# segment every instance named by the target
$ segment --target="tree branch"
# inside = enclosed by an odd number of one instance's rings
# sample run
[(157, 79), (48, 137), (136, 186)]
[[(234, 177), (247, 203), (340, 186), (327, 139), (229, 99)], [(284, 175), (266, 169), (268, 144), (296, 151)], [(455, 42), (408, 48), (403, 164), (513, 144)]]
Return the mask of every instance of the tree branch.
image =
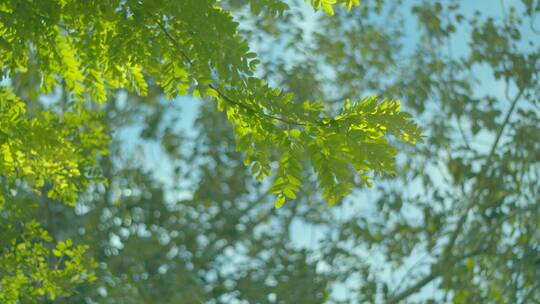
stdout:
[[(472, 192), (465, 208), (462, 212), (454, 229), (450, 236), (449, 241), (444, 249), (438, 264), (442, 264), (451, 258), (451, 252), (461, 232), (468, 217), (470, 210), (478, 204), (479, 184), (483, 177), (483, 174), (478, 176), (475, 183), (472, 188)], [(518, 102), (525, 90), (521, 89), (512, 101), (510, 107), (507, 112), (489, 152), (481, 172), (487, 172), (487, 169), (492, 165), (492, 161), (505, 129), (508, 124)], [(398, 294), (389, 300), (388, 303), (397, 303), (420, 290), (429, 283), (440, 275), (439, 271), (433, 268), (431, 272), (418, 282)]]
[(240, 107), (253, 114), (263, 116), (267, 118), (272, 119), (278, 120), (291, 125), (304, 126), (308, 125), (305, 123), (296, 121), (281, 117), (267, 114), (262, 111), (257, 111), (243, 103), (234, 100), (229, 97), (223, 93), (217, 87), (210, 83), (209, 87), (215, 90), (218, 94), (221, 97), (229, 103), (236, 105)]
[(422, 289), (422, 288), (436, 278), (439, 274), (434, 271), (432, 271), (432, 272), (422, 279), (397, 295), (390, 299), (389, 299), (387, 303), (392, 304), (398, 303), (406, 298)]
[[(463, 211), (459, 219), (455, 229), (452, 233), (449, 242), (445, 248), (443, 252), (443, 257), (448, 258), (453, 247), (459, 235), (468, 216), (469, 211), (478, 203), (479, 185), (485, 175), (480, 174), (477, 179), (471, 191), (473, 191), (470, 197), (470, 199), (466, 207)], [(524, 91), (521, 89), (513, 100), (510, 107), (507, 112), (494, 141), (492, 145), (489, 153), (484, 164), (481, 168), (481, 172), (485, 173), (490, 166), (491, 166), (493, 157), (501, 139), (505, 129), (509, 122), (510, 118), (513, 113), (516, 106), (520, 98)]]
[[(258, 116), (273, 120), (277, 120), (290, 125), (302, 126), (306, 126), (310, 124), (309, 122), (298, 121), (278, 116), (268, 114), (263, 111), (258, 111), (250, 106), (244, 103), (234, 100), (228, 96), (216, 86), (210, 83), (209, 87), (217, 92), (220, 97), (230, 104), (233, 104), (244, 109), (245, 110)], [(192, 61), (190, 57), (183, 51), (178, 41), (167, 29), (157, 17), (155, 19), (157, 24), (167, 37), (173, 44), (180, 53), (183, 58), (192, 66)], [(313, 124), (321, 126), (326, 126), (330, 124), (333, 119), (329, 119), (328, 121), (318, 120)]]

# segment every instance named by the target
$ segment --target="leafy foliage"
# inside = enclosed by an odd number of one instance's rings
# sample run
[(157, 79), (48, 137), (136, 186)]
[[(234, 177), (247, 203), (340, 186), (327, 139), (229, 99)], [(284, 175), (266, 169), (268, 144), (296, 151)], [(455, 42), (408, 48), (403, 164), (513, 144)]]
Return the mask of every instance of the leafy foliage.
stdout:
[[(538, 303), (538, 233), (534, 230), (538, 223), (538, 162), (539, 90), (538, 1), (501, 1), (494, 4), (490, 1), (374, 1), (363, 1), (361, 10), (353, 10), (351, 14), (317, 19), (314, 28), (303, 26), (301, 9), (291, 6), (291, 18), (273, 22), (264, 16), (257, 16), (255, 28), (244, 31), (252, 41), (272, 41), (272, 47), (260, 44), (261, 58), (273, 58), (261, 63), (269, 77), (282, 88), (307, 97), (326, 100), (337, 109), (341, 109), (340, 101), (367, 91), (390, 97), (400, 96), (403, 107), (412, 112), (427, 130), (424, 144), (412, 147), (403, 146), (397, 162), (397, 175), (377, 184), (376, 190), (366, 193), (362, 187), (354, 187), (354, 196), (334, 213), (321, 215), (321, 210), (311, 205), (298, 207), (294, 222), (308, 225), (299, 232), (309, 236), (310, 230), (327, 232), (310, 257), (319, 261), (320, 273), (328, 272), (344, 279), (338, 283), (339, 291), (331, 301), (347, 303)], [(274, 45), (284, 46), (279, 53), (292, 54), (293, 60), (276, 58)]]
[[(165, 1), (22, 1), (8, 0), (0, 3), (0, 78), (8, 82), (0, 88), (1, 108), (0, 177), (2, 181), (1, 208), (4, 232), (1, 271), (4, 280), (0, 286), (0, 298), (6, 302), (35, 301), (41, 297), (50, 299), (71, 294), (77, 284), (93, 280), (92, 269), (94, 262), (82, 258), (87, 247), (73, 245), (71, 240), (53, 239), (41, 226), (51, 226), (51, 220), (34, 221), (36, 207), (48, 209), (57, 204), (75, 205), (81, 192), (102, 182), (95, 170), (95, 159), (106, 153), (107, 133), (97, 107), (121, 89), (144, 96), (159, 88), (170, 99), (190, 94), (213, 100), (234, 127), (238, 149), (246, 154), (246, 164), (251, 164), (253, 174), (261, 178), (272, 175), (272, 160), (278, 160), (277, 178), (271, 191), (277, 195), (276, 206), (281, 207), (286, 199), (295, 199), (302, 186), (301, 172), (308, 161), (312, 163), (318, 176), (323, 195), (332, 206), (350, 193), (356, 174), (367, 183), (371, 171), (377, 174), (392, 173), (396, 148), (389, 141), (389, 135), (411, 144), (420, 139), (420, 133), (410, 116), (399, 111), (399, 102), (369, 98), (347, 106), (335, 118), (320, 101), (295, 100), (293, 95), (271, 87), (254, 75), (259, 60), (238, 32), (238, 24), (229, 12), (213, 0)], [(273, 15), (282, 15), (289, 6), (280, 1), (261, 2), (251, 1), (252, 12), (267, 10)], [(64, 91), (62, 105), (54, 111), (33, 103), (43, 96), (50, 100), (59, 90)], [(332, 14), (335, 1), (315, 2), (313, 6)], [(27, 87), (28, 91), (19, 91), (28, 99), (23, 103), (14, 94), (11, 87)], [(360, 1), (339, 1), (350, 9)], [(20, 199), (32, 202), (30, 207), (21, 205)]]
[(9, 88), (0, 85), (0, 179), (1, 183), (0, 194), (0, 222), (2, 251), (0, 251), (0, 301), (7, 303), (15, 303), (20, 300), (34, 302), (46, 295), (53, 300), (58, 296), (69, 296), (79, 284), (94, 280), (93, 272), (94, 262), (83, 257), (88, 246), (74, 246), (71, 240), (61, 241), (54, 241), (48, 233), (35, 218), (40, 198), (43, 203), (58, 201), (73, 206), (79, 193), (91, 183), (97, 181), (97, 177), (93, 172), (95, 168), (95, 159), (98, 152), (105, 152), (107, 137), (102, 134), (102, 127), (95, 115), (84, 111), (63, 113), (63, 117), (51, 111), (40, 111), (33, 117), (27, 112), (25, 104), (18, 99)]
[[(539, 68), (538, 27), (534, 16), (538, 14), (538, 1), (502, 1), (502, 6), (488, 10), (489, 1), (474, 4), (464, 1), (424, 1), (420, 4), (403, 1), (365, 1), (363, 10), (353, 10), (355, 19), (343, 16), (326, 19), (310, 34), (299, 30), (289, 37), (287, 25), (275, 26), (279, 31), (251, 31), (253, 36), (276, 39), (291, 48), (293, 53), (307, 53), (311, 55), (293, 66), (270, 62), (262, 63), (276, 75), (282, 88), (296, 84), (297, 72), (306, 70), (317, 75), (329, 68), (333, 72), (317, 78), (311, 88), (328, 82), (340, 100), (366, 90), (377, 92), (384, 96), (403, 96), (403, 105), (412, 111), (427, 129), (425, 144), (403, 148), (403, 158), (399, 158), (396, 176), (378, 184), (376, 195), (358, 195), (363, 200), (375, 201), (371, 208), (344, 207), (345, 220), (327, 219), (323, 220), (337, 236), (328, 235), (321, 250), (328, 250), (333, 271), (349, 278), (349, 284), (362, 287), (348, 289), (346, 297), (349, 301), (400, 303), (524, 303), (538, 301), (538, 233), (533, 231), (538, 223), (538, 145), (534, 144), (539, 124), (538, 90)], [(362, 259), (365, 263), (351, 262), (340, 272), (341, 262)], [(300, 68), (314, 61), (319, 62), (310, 69)], [(316, 43), (305, 38), (301, 44), (298, 37), (313, 37)], [(329, 261), (321, 257), (322, 265)], [(475, 13), (470, 6), (479, 7)], [(416, 31), (403, 30), (416, 27)]]
[(311, 0), (311, 3), (314, 8), (318, 10), (322, 8), (322, 10), (326, 13), (330, 15), (334, 15), (334, 6), (335, 4), (339, 4), (341, 6), (346, 6), (346, 7), (349, 12), (352, 8), (360, 5), (360, 0)]
[[(2, 3), (2, 57), (11, 66), (3, 95), (8, 105), (20, 103), (11, 90), (24, 101), (24, 123), (18, 126), (2, 116), (1, 125), (12, 132), (0, 139), (26, 152), (14, 131), (47, 114), (57, 127), (50, 133), (46, 122), (31, 130), (60, 144), (52, 147), (30, 144), (37, 151), (58, 151), (57, 155), (71, 159), (64, 147), (78, 148), (86, 142), (75, 134), (88, 131), (96, 142), (86, 147), (100, 153), (73, 155), (82, 178), (101, 172), (110, 185), (104, 188), (99, 179), (79, 184), (79, 178), (54, 170), (79, 194), (74, 211), (66, 192), (62, 199), (46, 197), (53, 184), (45, 178), (44, 188), (33, 185), (16, 165), (9, 165), (12, 182), (3, 191), (1, 234), (2, 259), (1, 301), (77, 303), (146, 303), (150, 302), (273, 303), (532, 303), (540, 301), (538, 269), (539, 111), (537, 15), (539, 1), (503, 1), (500, 10), (489, 1), (362, 1), (362, 6), (343, 15), (335, 9), (339, 1), (331, 2), (335, 17), (311, 13), (301, 1), (230, 0), (217, 3), (209, 1), (181, 1), (185, 15), (166, 1), (128, 1), (89, 3), (65, 0), (54, 5), (16, 1)], [(195, 129), (183, 134), (178, 130), (180, 102), (168, 103), (160, 99), (162, 93), (180, 101), (179, 95), (191, 94), (215, 101), (200, 107)], [(43, 46), (54, 51), (61, 44), (64, 56), (40, 57), (33, 44), (48, 32), (31, 32), (37, 27), (51, 30)], [(44, 92), (57, 92), (56, 85), (81, 88), (59, 104), (42, 97)], [(426, 128), (423, 145), (400, 144), (414, 141), (419, 132), (399, 106), (409, 110)], [(47, 62), (57, 70), (46, 78), (37, 65)], [(373, 190), (363, 191), (372, 177), (385, 171)], [(325, 207), (351, 191), (355, 193), (331, 210)], [(82, 120), (73, 126), (64, 120), (71, 112)], [(38, 158), (63, 163), (64, 159), (41, 153)], [(103, 137), (101, 129), (114, 132), (110, 142)], [(26, 10), (14, 16), (13, 2)], [(90, 48), (95, 40), (108, 49)], [(253, 42), (258, 58), (244, 42)], [(271, 208), (275, 194), (281, 209)], [(17, 112), (3, 105), (2, 114)], [(70, 74), (71, 85), (58, 73)], [(389, 98), (363, 97), (364, 92)], [(23, 48), (30, 53), (22, 57), (16, 51)], [(78, 243), (92, 245), (77, 252)], [(18, 40), (14, 27), (27, 38)], [(107, 156), (98, 146), (109, 145)], [(202, 13), (211, 8), (213, 20)], [(161, 56), (158, 62), (151, 63), (153, 54)], [(62, 38), (52, 31), (58, 24)], [(79, 66), (81, 73), (64, 65)], [(151, 19), (149, 12), (164, 18)], [(401, 106), (391, 98), (401, 98)]]
[[(99, 102), (105, 101), (108, 91), (119, 88), (126, 88), (141, 95), (147, 94), (147, 82), (158, 83), (170, 99), (187, 94), (191, 87), (196, 95), (213, 98), (220, 109), (226, 108), (228, 118), (235, 127), (240, 149), (248, 153), (248, 163), (254, 163), (258, 167), (253, 171), (260, 177), (268, 176), (270, 169), (270, 150), (278, 150), (280, 159), (290, 159), (284, 155), (291, 147), (305, 145), (318, 150), (329, 141), (335, 142), (340, 152), (310, 158), (320, 175), (330, 175), (320, 179), (325, 197), (333, 204), (349, 193), (348, 186), (337, 186), (342, 182), (350, 185), (353, 176), (344, 167), (337, 180), (331, 166), (325, 170), (317, 163), (324, 160), (363, 171), (374, 170), (378, 172), (392, 171), (393, 152), (386, 152), (375, 160), (371, 153), (359, 159), (354, 150), (343, 151), (344, 147), (358, 149), (363, 142), (371, 140), (370, 136), (360, 134), (363, 128), (376, 130), (380, 151), (392, 151), (393, 147), (380, 137), (397, 134), (399, 139), (411, 142), (418, 141), (420, 133), (407, 116), (395, 111), (385, 111), (386, 119), (373, 122), (358, 111), (343, 111), (337, 119), (327, 114), (320, 102), (293, 101), (293, 96), (272, 88), (253, 76), (258, 61), (237, 32), (237, 26), (230, 14), (209, 0), (201, 1), (185, 1), (180, 4), (173, 1), (154, 1), (147, 3), (114, 1), (97, 5), (93, 2), (75, 1), (62, 2), (44, 1), (38, 5), (7, 3), (3, 6), (4, 19), (0, 29), (4, 34), (6, 45), (0, 52), (2, 56), (2, 76), (28, 69), (28, 57), (35, 61), (36, 71), (43, 80), (42, 91), (47, 92), (62, 79), (75, 100), (82, 100), (87, 96)], [(285, 197), (294, 197), (295, 187), (289, 184), (284, 187), (276, 187), (279, 202)], [(334, 1), (316, 1), (312, 4), (330, 13)], [(294, 138), (283, 136), (293, 127), (303, 134)], [(348, 8), (359, 5), (359, 1), (342, 1)], [(353, 129), (354, 137), (338, 135)], [(297, 153), (300, 162), (306, 157), (301, 153)], [(32, 29), (36, 27), (43, 28), (38, 34)]]

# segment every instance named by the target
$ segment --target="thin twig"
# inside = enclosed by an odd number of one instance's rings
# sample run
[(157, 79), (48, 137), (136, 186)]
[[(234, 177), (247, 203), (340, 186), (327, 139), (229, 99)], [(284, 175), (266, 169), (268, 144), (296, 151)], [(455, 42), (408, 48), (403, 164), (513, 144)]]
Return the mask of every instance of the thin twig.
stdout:
[(272, 119), (278, 120), (288, 124), (300, 126), (306, 126), (307, 124), (303, 122), (300, 122), (281, 117), (277, 116), (270, 115), (261, 111), (257, 111), (245, 104), (234, 100), (223, 93), (220, 89), (215, 86), (211, 84), (210, 83), (209, 87), (215, 90), (218, 94), (221, 97), (229, 103), (236, 105), (246, 110), (247, 111), (257, 115), (263, 116), (267, 118)]

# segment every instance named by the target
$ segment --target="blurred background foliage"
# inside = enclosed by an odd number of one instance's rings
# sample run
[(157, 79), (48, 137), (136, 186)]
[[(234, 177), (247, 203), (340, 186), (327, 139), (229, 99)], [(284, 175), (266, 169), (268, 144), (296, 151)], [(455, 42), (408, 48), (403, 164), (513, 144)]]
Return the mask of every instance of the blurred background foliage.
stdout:
[[(540, 0), (466, 2), (462, 1), (405, 1), (363, 0), (357, 10), (336, 9), (333, 18), (322, 17), (301, 1), (224, 0), (220, 3), (240, 21), (243, 35), (260, 56), (259, 76), (306, 100), (325, 100), (328, 107), (340, 108), (346, 98), (360, 98), (372, 94), (400, 99), (425, 130), (425, 142), (415, 146), (401, 145), (396, 176), (386, 176), (372, 190), (359, 183), (351, 197), (332, 209), (322, 202), (312, 171), (303, 172), (307, 180), (297, 200), (276, 211), (268, 182), (256, 181), (244, 164), (243, 155), (236, 151), (232, 129), (224, 115), (211, 106), (180, 98), (172, 102), (165, 101), (159, 89), (150, 85), (147, 97), (136, 96), (119, 91), (101, 106), (104, 114), (99, 118), (111, 132), (108, 154), (99, 156), (99, 169), (108, 183), (92, 183), (73, 208), (52, 200), (39, 204), (37, 219), (53, 240), (72, 239), (76, 246), (89, 245), (87, 254), (95, 259), (95, 278), (79, 284), (70, 296), (42, 297), (41, 303), (530, 303), (540, 302), (540, 22)], [(24, 97), (38, 90), (39, 80), (29, 79), (16, 89), (16, 95)], [(62, 108), (60, 97), (57, 102), (31, 102), (27, 107)], [(16, 193), (16, 200), (24, 200), (28, 193)], [(189, 116), (196, 115), (192, 128)]]

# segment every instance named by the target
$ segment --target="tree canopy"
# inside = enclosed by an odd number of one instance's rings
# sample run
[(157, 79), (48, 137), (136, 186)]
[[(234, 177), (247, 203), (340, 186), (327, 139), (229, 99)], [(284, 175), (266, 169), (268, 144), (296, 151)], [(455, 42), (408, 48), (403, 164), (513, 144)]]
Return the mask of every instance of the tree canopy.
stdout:
[[(238, 33), (237, 24), (230, 13), (212, 1), (111, 1), (107, 2), (77, 1), (8, 2), (4, 4), (2, 28), (4, 46), (2, 50), (2, 77), (9, 77), (10, 73), (27, 71), (32, 65), (31, 72), (41, 79), (40, 93), (48, 93), (63, 80), (71, 102), (81, 102), (88, 98), (102, 103), (112, 89), (126, 89), (143, 96), (147, 93), (149, 83), (155, 84), (162, 89), (169, 99), (190, 93), (199, 96), (212, 98), (234, 126), (238, 149), (247, 153), (246, 164), (251, 164), (255, 176), (263, 178), (271, 174), (270, 163), (274, 152), (279, 160), (278, 178), (275, 182), (273, 191), (277, 194), (276, 206), (281, 206), (286, 199), (295, 199), (297, 191), (302, 184), (299, 174), (305, 159), (309, 159), (318, 175), (324, 196), (332, 206), (349, 193), (356, 171), (367, 184), (370, 170), (379, 173), (392, 172), (396, 150), (389, 144), (387, 135), (413, 143), (420, 139), (420, 132), (407, 114), (400, 111), (399, 102), (369, 98), (356, 102), (347, 101), (338, 115), (333, 116), (326, 111), (321, 101), (295, 100), (294, 95), (269, 86), (262, 80), (253, 76), (258, 60), (245, 41)], [(312, 1), (314, 6), (332, 14), (335, 1)], [(357, 0), (340, 1), (349, 8), (359, 4)], [(277, 11), (283, 6), (275, 5), (268, 8)]]
[[(231, 14), (214, 0), (171, 1), (2, 1), (0, 8), (0, 29), (2, 46), (0, 50), (0, 77), (11, 83), (1, 87), (2, 123), (2, 182), (1, 204), (6, 223), (5, 244), (11, 244), (2, 256), (3, 274), (1, 299), (10, 303), (22, 297), (29, 300), (47, 294), (53, 301), (57, 295), (69, 295), (71, 286), (92, 278), (80, 260), (84, 247), (71, 248), (71, 242), (60, 242), (49, 252), (42, 243), (52, 241), (33, 219), (23, 219), (26, 214), (13, 195), (22, 187), (47, 200), (61, 201), (72, 206), (81, 192), (93, 181), (96, 155), (106, 153), (103, 127), (89, 103), (100, 104), (108, 99), (114, 90), (124, 89), (142, 96), (148, 95), (149, 85), (161, 89), (168, 99), (187, 94), (212, 99), (234, 127), (238, 149), (246, 154), (245, 163), (258, 179), (272, 175), (271, 160), (279, 162), (271, 192), (277, 194), (276, 207), (281, 207), (286, 199), (295, 199), (302, 184), (301, 170), (308, 159), (317, 173), (324, 197), (331, 206), (350, 193), (357, 172), (367, 184), (371, 170), (377, 173), (392, 172), (396, 150), (389, 142), (388, 135), (414, 144), (421, 136), (410, 115), (399, 111), (399, 102), (374, 97), (355, 102), (347, 101), (338, 115), (331, 115), (320, 101), (298, 100), (291, 94), (270, 86), (253, 74), (259, 61), (241, 36)], [(53, 93), (59, 88), (63, 89), (64, 103), (60, 113), (40, 109), (33, 113), (27, 113), (25, 104), (13, 92), (12, 86), (23, 85), (37, 79), (40, 83), (24, 92), (29, 102)], [(274, 14), (282, 13), (287, 7), (282, 2), (255, 3), (252, 8), (268, 10)], [(314, 8), (333, 14), (335, 1), (312, 1)], [(60, 262), (65, 257), (69, 257), (62, 268), (50, 269), (46, 262), (51, 252)], [(350, 9), (359, 5), (358, 1), (349, 0), (338, 3)], [(30, 235), (19, 240), (26, 232)]]
[[(470, 3), (459, 1), (308, 1), (308, 5), (324, 13), (313, 14), (302, 1), (259, 0), (51, 1), (9, 0), (0, 2), (0, 249), (0, 303), (176, 303), (387, 303), (472, 303), (527, 303), (540, 300), (539, 241), (539, 87), (540, 55), (535, 18), (540, 10), (540, 1), (501, 2), (500, 16), (487, 9), (468, 12)], [(184, 95), (210, 101), (201, 105), (194, 129), (185, 133), (177, 127)], [(308, 244), (298, 245), (298, 235), (313, 234)], [(411, 116), (424, 127), (424, 142), (414, 146), (422, 137)], [(136, 129), (136, 144), (121, 136)], [(377, 174), (376, 187), (365, 191)], [(160, 150), (157, 157), (149, 148)]]

